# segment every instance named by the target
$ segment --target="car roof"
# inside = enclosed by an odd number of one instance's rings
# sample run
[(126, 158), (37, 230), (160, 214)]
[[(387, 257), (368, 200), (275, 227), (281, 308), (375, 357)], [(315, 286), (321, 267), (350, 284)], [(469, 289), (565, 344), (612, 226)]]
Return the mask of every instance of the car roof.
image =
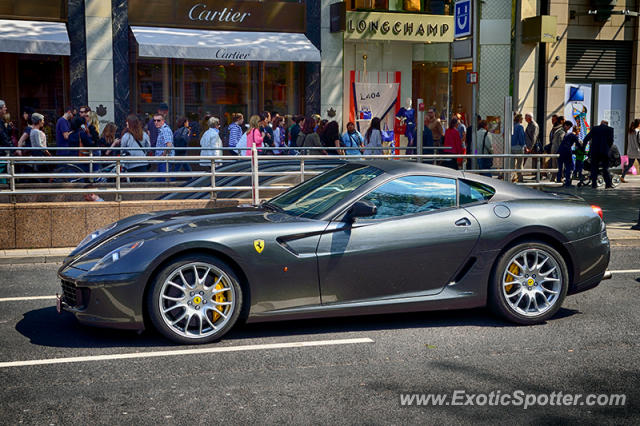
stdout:
[(428, 164), (405, 161), (383, 160), (370, 160), (364, 161), (350, 161), (350, 163), (360, 164), (366, 166), (372, 166), (380, 169), (387, 173), (392, 175), (410, 173), (412, 172), (424, 174), (424, 173), (435, 174), (442, 176), (449, 176), (453, 178), (461, 178), (465, 176), (459, 171), (450, 168)]

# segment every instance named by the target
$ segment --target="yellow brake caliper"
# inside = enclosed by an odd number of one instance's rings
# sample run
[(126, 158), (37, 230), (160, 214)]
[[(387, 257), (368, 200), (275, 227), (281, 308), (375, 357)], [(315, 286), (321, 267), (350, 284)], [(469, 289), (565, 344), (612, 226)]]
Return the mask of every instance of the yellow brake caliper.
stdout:
[[(520, 271), (518, 266), (514, 263), (512, 263), (509, 268), (508, 271), (515, 275), (518, 275)], [(512, 282), (514, 279), (512, 275), (507, 275), (505, 282)], [(512, 284), (505, 286), (505, 290), (508, 294), (509, 293), (513, 286)]]
[[(222, 303), (227, 301), (223, 291), (215, 295), (214, 298), (217, 303)], [(212, 311), (213, 319), (214, 324), (220, 317), (220, 313), (219, 315), (216, 311)], [(220, 283), (219, 283), (215, 286), (215, 290), (220, 290), (224, 288), (224, 286)], [(218, 309), (224, 312), (224, 307), (219, 307)]]

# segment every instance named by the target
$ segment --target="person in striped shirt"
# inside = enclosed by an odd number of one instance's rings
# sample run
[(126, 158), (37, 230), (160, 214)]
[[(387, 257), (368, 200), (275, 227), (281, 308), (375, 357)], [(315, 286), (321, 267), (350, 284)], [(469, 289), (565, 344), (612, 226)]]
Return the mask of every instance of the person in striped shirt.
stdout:
[[(228, 144), (230, 148), (235, 148), (243, 133), (242, 129), (242, 125), (244, 121), (243, 115), (240, 113), (234, 113), (232, 116), (232, 122), (229, 126), (229, 140)], [(238, 155), (237, 150), (230, 151), (235, 155)]]

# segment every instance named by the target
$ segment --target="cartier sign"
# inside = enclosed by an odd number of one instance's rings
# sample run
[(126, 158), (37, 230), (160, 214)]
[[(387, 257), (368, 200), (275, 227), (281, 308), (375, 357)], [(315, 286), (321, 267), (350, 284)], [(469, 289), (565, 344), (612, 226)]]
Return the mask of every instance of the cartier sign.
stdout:
[(407, 41), (420, 42), (453, 42), (453, 30), (454, 16), (418, 14), (366, 12), (346, 12), (346, 29), (344, 35), (344, 40), (360, 40), (364, 39), (375, 40)]
[(204, 0), (129, 0), (129, 10), (128, 15), (130, 25), (205, 29), (216, 30), (291, 32), (304, 33), (306, 28), (306, 15), (305, 4), (280, 1), (257, 2), (253, 1)]

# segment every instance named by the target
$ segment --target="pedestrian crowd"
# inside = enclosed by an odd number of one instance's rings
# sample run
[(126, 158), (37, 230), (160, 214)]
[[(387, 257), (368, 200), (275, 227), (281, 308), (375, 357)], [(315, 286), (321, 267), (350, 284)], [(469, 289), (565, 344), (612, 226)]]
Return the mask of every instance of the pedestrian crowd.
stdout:
[[(179, 161), (175, 158), (188, 155), (213, 156), (250, 156), (254, 145), (260, 155), (293, 155), (301, 153), (319, 155), (356, 155), (381, 153), (382, 141), (379, 118), (374, 118), (368, 130), (363, 136), (351, 121), (342, 134), (337, 121), (323, 119), (318, 115), (296, 115), (286, 116), (266, 111), (246, 118), (239, 112), (232, 114), (228, 124), (224, 125), (218, 117), (207, 113), (202, 123), (192, 122), (186, 117), (179, 117), (173, 130), (167, 121), (169, 110), (167, 103), (161, 104), (156, 113), (146, 119), (133, 113), (126, 118), (124, 129), (120, 133), (115, 123), (106, 123), (102, 128), (97, 114), (86, 105), (78, 108), (68, 107), (55, 123), (55, 133), (51, 126), (45, 127), (45, 116), (25, 106), (22, 116), (25, 127), (22, 131), (11, 121), (4, 102), (0, 100), (2, 111), (0, 115), (0, 146), (16, 148), (11, 155), (24, 156), (103, 156), (168, 157), (168, 162), (155, 162), (158, 172), (192, 171), (192, 166), (211, 167), (210, 159), (192, 162)], [(152, 162), (138, 159), (122, 162), (128, 171), (141, 172), (149, 170)], [(35, 163), (25, 166), (39, 172), (46, 172), (52, 170), (46, 162)], [(9, 151), (0, 150), (0, 154), (7, 155)]]
[[(614, 130), (605, 119), (598, 125), (593, 127), (588, 131), (559, 115), (552, 115), (552, 128), (547, 139), (547, 143), (543, 145), (538, 126), (531, 113), (527, 113), (524, 118), (527, 124), (525, 129), (522, 114), (515, 114), (513, 133), (511, 139), (511, 153), (516, 154), (559, 154), (557, 158), (548, 158), (543, 160), (543, 169), (557, 169), (556, 176), (548, 175), (549, 179), (567, 186), (572, 186), (572, 180), (578, 180), (579, 187), (590, 183), (593, 188), (598, 187), (598, 179), (601, 175), (607, 188), (613, 188), (612, 177), (608, 168), (620, 166), (622, 157), (618, 148), (614, 143)], [(621, 182), (625, 182), (625, 177), (633, 166), (636, 160), (640, 160), (640, 119), (634, 119), (627, 132), (627, 163), (622, 170)], [(513, 179), (522, 182), (522, 170), (526, 162), (525, 156), (513, 160), (513, 166), (516, 171)], [(537, 169), (537, 159), (532, 159), (533, 167)], [(586, 177), (585, 172), (590, 173)]]
[[(231, 115), (228, 124), (208, 113), (202, 123), (183, 117), (178, 118), (174, 131), (167, 121), (169, 111), (168, 104), (162, 103), (155, 113), (146, 120), (135, 114), (127, 116), (125, 128), (120, 132), (114, 123), (106, 123), (102, 129), (97, 114), (85, 105), (76, 109), (69, 106), (56, 122), (55, 132), (45, 133), (45, 116), (28, 107), (23, 108), (22, 117), (26, 125), (22, 132), (11, 121), (5, 102), (0, 99), (0, 146), (18, 148), (12, 155), (35, 156), (88, 156), (117, 155), (137, 157), (153, 156), (168, 157), (166, 162), (156, 162), (158, 172), (192, 171), (192, 166), (211, 167), (210, 159), (197, 162), (176, 161), (175, 157), (190, 155), (211, 156), (250, 156), (254, 146), (260, 154), (274, 155), (299, 153), (329, 155), (374, 155), (383, 153), (386, 145), (380, 117), (373, 117), (364, 135), (357, 130), (355, 123), (349, 121), (343, 133), (336, 121), (323, 119), (318, 115), (302, 115), (284, 116), (266, 111), (249, 117), (246, 121), (244, 115), (238, 112)], [(559, 158), (541, 159), (542, 168), (558, 169), (554, 180), (570, 186), (574, 178), (584, 185), (583, 170), (591, 170), (591, 185), (596, 185), (597, 176), (602, 175), (607, 187), (612, 187), (609, 165), (619, 165), (620, 154), (613, 142), (613, 130), (605, 120), (585, 135), (578, 126), (558, 115), (552, 116), (552, 127), (546, 144), (542, 143), (539, 127), (531, 113), (515, 115), (511, 146), (511, 154), (559, 154)], [(424, 121), (423, 144), (426, 154), (431, 149), (446, 148), (445, 154), (464, 155), (471, 141), (471, 130), (466, 127), (463, 114), (454, 113), (445, 126), (434, 108), (428, 108)], [(489, 155), (478, 160), (478, 168), (484, 171), (493, 167), (493, 140), (487, 121), (478, 116), (476, 153)], [(628, 134), (628, 164), (623, 168), (622, 181), (640, 155), (640, 118), (632, 122)], [(151, 162), (138, 159), (122, 162), (128, 171), (143, 172), (150, 170)], [(527, 157), (517, 157), (511, 162), (515, 172), (512, 179), (523, 182), (522, 170), (526, 165)], [(436, 162), (441, 165), (456, 169), (462, 165), (463, 157), (458, 157)], [(49, 163), (32, 164), (31, 168), (41, 172), (50, 170)], [(533, 168), (538, 168), (538, 158), (530, 160)], [(53, 138), (57, 150), (51, 150), (49, 140)], [(200, 150), (186, 150), (189, 146), (197, 144)], [(4, 172), (5, 164), (0, 161), (0, 173)], [(0, 155), (7, 155), (7, 150), (0, 150)]]

